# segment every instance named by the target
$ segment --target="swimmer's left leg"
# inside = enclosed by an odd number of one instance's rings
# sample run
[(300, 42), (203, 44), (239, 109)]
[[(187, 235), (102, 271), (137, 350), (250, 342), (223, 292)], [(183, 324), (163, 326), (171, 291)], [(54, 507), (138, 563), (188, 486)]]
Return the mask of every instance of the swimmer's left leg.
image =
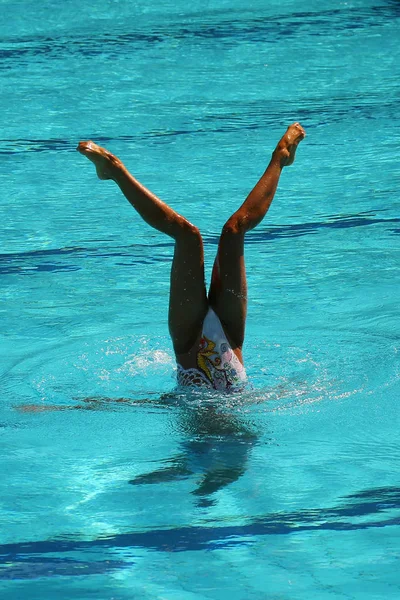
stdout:
[(153, 228), (175, 239), (184, 237), (189, 230), (189, 236), (193, 225), (184, 217), (174, 210), (137, 180), (128, 170), (120, 159), (107, 150), (91, 141), (84, 141), (79, 143), (77, 150), (95, 165), (98, 178), (104, 180), (112, 180), (116, 183), (127, 200), (145, 222)]
[(233, 349), (241, 361), (241, 350), (244, 339), (247, 308), (247, 287), (244, 256), (244, 239), (246, 233), (257, 226), (264, 218), (273, 200), (283, 168), (293, 163), (298, 144), (305, 136), (305, 132), (299, 123), (293, 123), (287, 130), (274, 151), (269, 164), (265, 172), (239, 209), (230, 217), (224, 226), (220, 238), (218, 252), (214, 266), (209, 294), (209, 302), (219, 317)]
[(143, 220), (155, 229), (173, 238), (175, 242), (174, 254), (171, 271), (169, 309), (169, 330), (177, 358), (192, 349), (200, 335), (203, 321), (208, 309), (207, 295), (205, 286), (203, 242), (198, 228), (164, 202), (139, 182), (116, 156), (91, 141), (79, 142), (78, 151), (85, 156), (95, 165), (98, 178), (114, 180), (126, 198)]

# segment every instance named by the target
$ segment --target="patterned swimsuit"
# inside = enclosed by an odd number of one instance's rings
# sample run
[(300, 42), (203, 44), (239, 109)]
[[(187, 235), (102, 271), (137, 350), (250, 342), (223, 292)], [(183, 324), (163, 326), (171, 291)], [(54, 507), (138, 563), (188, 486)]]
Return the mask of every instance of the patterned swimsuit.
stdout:
[(244, 367), (234, 353), (226, 337), (219, 319), (213, 310), (210, 307), (205, 318), (197, 356), (197, 368), (183, 369), (178, 363), (177, 372), (178, 385), (187, 386), (206, 387), (217, 390), (236, 391), (243, 389), (246, 379), (246, 375)]

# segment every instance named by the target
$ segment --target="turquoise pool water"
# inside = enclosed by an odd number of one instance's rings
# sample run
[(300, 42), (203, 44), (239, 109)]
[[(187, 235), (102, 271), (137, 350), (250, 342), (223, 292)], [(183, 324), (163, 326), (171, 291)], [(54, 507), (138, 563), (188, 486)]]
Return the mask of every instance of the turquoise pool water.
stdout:
[[(0, 29), (2, 232), (0, 239), (1, 307), (1, 410), (2, 476), (0, 480), (0, 587), (4, 600), (102, 599), (221, 600), (399, 599), (400, 595), (399, 365), (399, 196), (400, 4), (389, 0), (249, 2), (230, 0), (192, 3), (96, 0), (64, 3), (2, 0)], [(202, 229), (209, 275), (221, 226), (259, 178), (280, 135), (296, 119), (308, 130), (294, 165), (285, 171), (268, 217), (248, 238), (246, 255), (250, 295), (245, 357), (251, 387), (240, 396), (174, 395), (174, 362), (166, 325), (171, 241), (144, 225), (110, 182), (98, 182), (90, 165), (74, 151), (79, 139), (94, 139), (120, 156), (139, 179)]]

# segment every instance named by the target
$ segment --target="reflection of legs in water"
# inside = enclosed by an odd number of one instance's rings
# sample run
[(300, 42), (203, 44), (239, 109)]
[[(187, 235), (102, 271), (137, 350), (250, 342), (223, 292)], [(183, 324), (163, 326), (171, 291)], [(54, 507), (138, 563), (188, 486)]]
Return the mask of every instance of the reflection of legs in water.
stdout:
[(164, 465), (152, 472), (141, 474), (128, 482), (133, 485), (164, 483), (190, 477), (194, 477), (197, 481), (196, 486), (192, 493), (198, 500), (199, 506), (206, 506), (213, 503), (213, 495), (227, 486), (238, 480), (245, 471), (249, 453), (259, 437), (252, 427), (233, 414), (225, 413), (211, 406), (187, 410), (181, 408), (178, 420), (180, 428), (189, 439), (185, 439), (180, 446), (182, 451), (162, 463)]
[(151, 472), (136, 476), (136, 477), (128, 482), (133, 485), (147, 484), (164, 483), (187, 477), (193, 473), (186, 465), (185, 455), (178, 454), (164, 462), (165, 466), (162, 467)]

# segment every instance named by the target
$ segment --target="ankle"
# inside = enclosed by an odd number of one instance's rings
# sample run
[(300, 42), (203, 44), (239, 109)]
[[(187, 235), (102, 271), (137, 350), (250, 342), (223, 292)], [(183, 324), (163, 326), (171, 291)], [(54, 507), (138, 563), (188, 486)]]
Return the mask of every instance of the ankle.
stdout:
[(280, 166), (281, 169), (285, 166), (290, 158), (290, 153), (287, 148), (278, 145), (274, 151), (273, 152), (272, 156), (271, 163), (275, 163)]
[(116, 178), (126, 170), (122, 162), (117, 157), (112, 154), (109, 154), (107, 158), (108, 160), (107, 169), (114, 180)]

